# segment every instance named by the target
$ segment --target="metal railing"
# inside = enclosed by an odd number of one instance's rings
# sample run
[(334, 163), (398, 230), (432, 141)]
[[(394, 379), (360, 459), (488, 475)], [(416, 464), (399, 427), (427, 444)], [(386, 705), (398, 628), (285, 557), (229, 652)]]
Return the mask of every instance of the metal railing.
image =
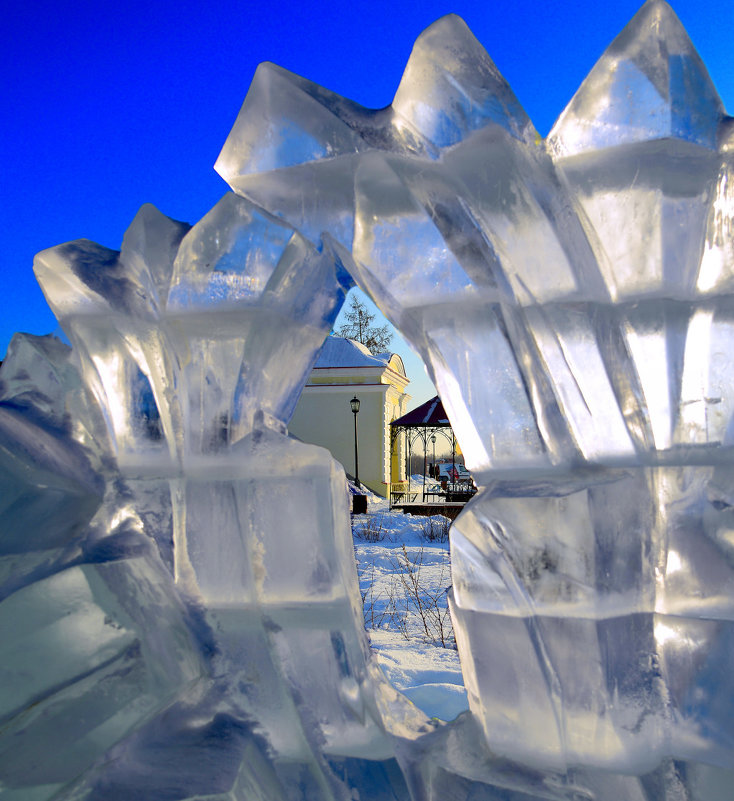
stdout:
[(425, 485), (406, 480), (397, 482), (390, 482), (389, 487), (390, 506), (408, 503), (439, 503), (443, 502), (460, 503), (467, 501), (478, 491), (473, 484), (464, 482), (438, 482), (434, 480), (426, 481)]

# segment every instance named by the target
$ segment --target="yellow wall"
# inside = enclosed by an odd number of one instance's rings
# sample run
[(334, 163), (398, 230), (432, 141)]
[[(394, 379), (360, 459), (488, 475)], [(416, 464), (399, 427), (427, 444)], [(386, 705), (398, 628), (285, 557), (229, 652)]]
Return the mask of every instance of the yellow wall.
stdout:
[[(360, 354), (359, 346), (354, 343), (356, 349), (354, 355), (357, 363), (367, 356), (373, 363), (360, 367), (334, 366), (314, 367), (289, 425), (289, 431), (303, 441), (326, 447), (351, 476), (355, 476), (354, 431), (354, 419), (349, 400), (356, 395), (360, 401), (360, 410), (357, 416), (359, 467), (359, 481), (375, 493), (385, 496), (395, 474), (390, 468), (395, 466), (400, 474), (404, 474), (404, 457), (390, 458), (390, 421), (405, 414), (410, 396), (404, 391), (409, 380), (405, 374), (402, 360), (394, 353), (387, 363), (378, 364), (365, 350)], [(351, 358), (349, 348), (346, 348), (346, 359)]]
[(349, 400), (356, 394), (360, 401), (360, 410), (357, 416), (360, 481), (376, 493), (385, 496), (387, 489), (384, 482), (384, 420), (383, 413), (388, 385), (336, 387), (322, 385), (305, 388), (289, 426), (289, 431), (302, 440), (328, 448), (349, 474), (355, 476), (354, 441), (354, 416), (350, 408)]

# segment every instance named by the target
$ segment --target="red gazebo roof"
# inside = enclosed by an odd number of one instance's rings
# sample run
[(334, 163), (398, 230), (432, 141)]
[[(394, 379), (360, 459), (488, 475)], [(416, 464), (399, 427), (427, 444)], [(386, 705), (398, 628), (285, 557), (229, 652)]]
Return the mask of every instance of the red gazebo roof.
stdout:
[(418, 407), (391, 422), (391, 426), (414, 427), (450, 427), (450, 424), (439, 396), (435, 396)]

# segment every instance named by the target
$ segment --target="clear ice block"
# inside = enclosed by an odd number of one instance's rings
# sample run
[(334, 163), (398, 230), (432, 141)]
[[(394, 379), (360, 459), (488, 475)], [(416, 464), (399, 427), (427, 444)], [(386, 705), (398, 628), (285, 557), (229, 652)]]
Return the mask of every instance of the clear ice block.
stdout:
[[(734, 653), (734, 488), (732, 404), (732, 123), (683, 28), (664, 0), (649, 0), (597, 63), (544, 142), (491, 60), (459, 17), (444, 17), (419, 36), (391, 107), (369, 110), (272, 64), (261, 65), (216, 167), (233, 188), (193, 229), (144, 205), (125, 235), (120, 253), (81, 239), (38, 254), (35, 273), (74, 349), (52, 340), (17, 336), (0, 371), (0, 491), (1, 790), (10, 801), (150, 798), (291, 801), (356, 799), (627, 801), (730, 800), (734, 749), (731, 664)], [(370, 652), (362, 622), (343, 473), (326, 451), (290, 439), (285, 428), (317, 352), (353, 280), (366, 290), (423, 357), (481, 491), (452, 527), (453, 616), (471, 710), (447, 725), (432, 724), (386, 681)]]

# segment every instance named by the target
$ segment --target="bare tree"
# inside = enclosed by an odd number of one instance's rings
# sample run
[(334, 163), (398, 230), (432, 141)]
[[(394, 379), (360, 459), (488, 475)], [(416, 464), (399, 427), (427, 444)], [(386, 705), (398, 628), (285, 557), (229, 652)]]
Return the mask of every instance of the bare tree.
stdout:
[(355, 295), (351, 295), (349, 310), (344, 313), (347, 323), (341, 326), (336, 332), (337, 336), (355, 340), (364, 345), (374, 354), (386, 352), (392, 339), (392, 335), (387, 324), (383, 326), (373, 326), (372, 322), (375, 318), (375, 314), (370, 314), (366, 306)]

